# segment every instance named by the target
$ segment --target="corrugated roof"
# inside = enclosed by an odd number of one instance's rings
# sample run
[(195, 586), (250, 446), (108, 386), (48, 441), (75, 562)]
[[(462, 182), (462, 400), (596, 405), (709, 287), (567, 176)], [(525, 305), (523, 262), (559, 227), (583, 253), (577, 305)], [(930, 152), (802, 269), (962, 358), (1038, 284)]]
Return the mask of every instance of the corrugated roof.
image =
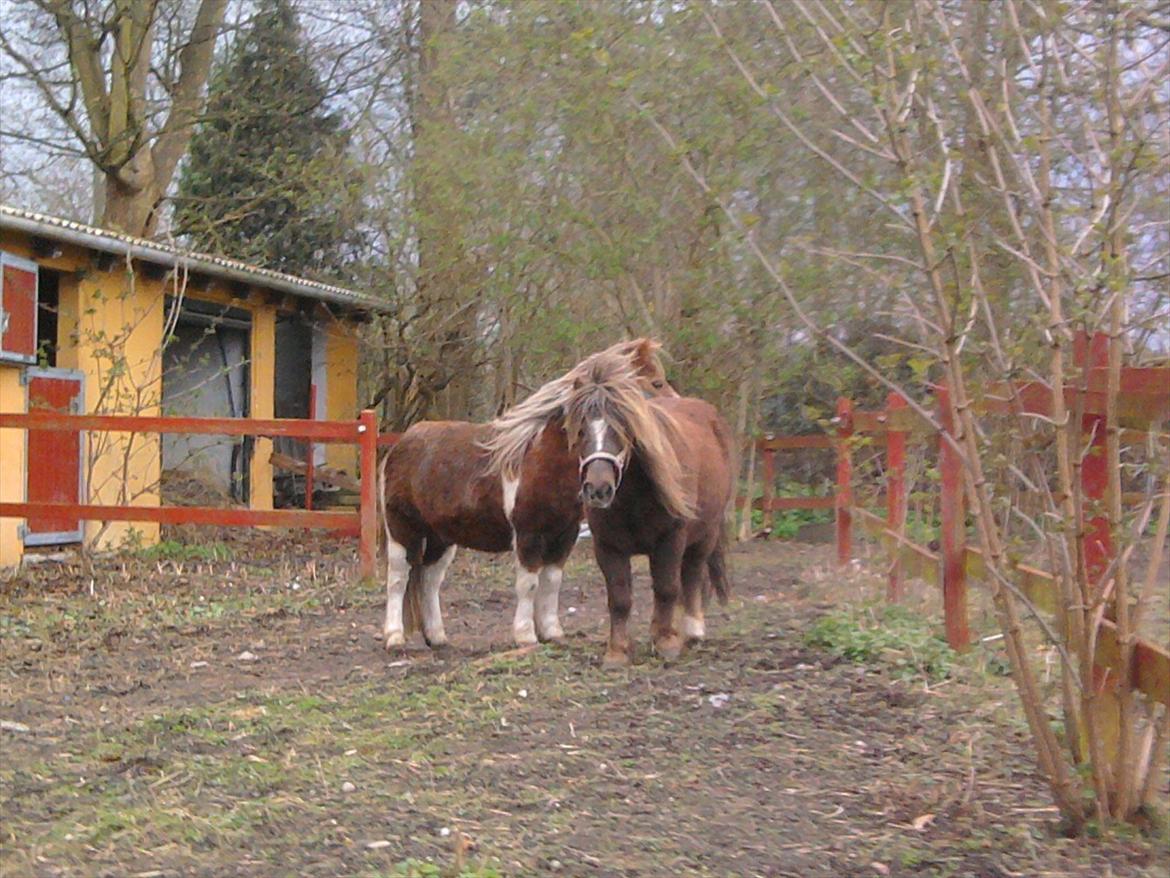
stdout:
[(169, 266), (180, 266), (190, 271), (247, 283), (290, 294), (368, 311), (388, 311), (389, 305), (376, 297), (343, 288), (282, 273), (219, 256), (191, 251), (177, 246), (102, 229), (59, 218), (0, 204), (0, 229), (7, 229), (86, 247), (95, 250)]

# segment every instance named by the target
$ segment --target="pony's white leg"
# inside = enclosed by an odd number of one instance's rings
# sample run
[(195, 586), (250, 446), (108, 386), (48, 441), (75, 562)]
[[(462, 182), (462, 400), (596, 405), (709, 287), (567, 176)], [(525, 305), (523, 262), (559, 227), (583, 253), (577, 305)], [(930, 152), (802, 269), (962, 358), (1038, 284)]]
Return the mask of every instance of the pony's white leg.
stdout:
[(517, 602), (513, 626), (514, 640), (519, 646), (538, 643), (534, 621), (534, 600), (540, 578), (539, 573), (527, 570), (518, 559), (516, 565), (516, 581), (515, 586)]
[(386, 612), (383, 630), (384, 645), (386, 649), (403, 645), (405, 641), (403, 626), (403, 603), (409, 572), (409, 566), (405, 547), (391, 538), (387, 532), (387, 595)]
[(555, 640), (565, 637), (558, 617), (559, 593), (563, 577), (563, 568), (550, 565), (542, 568), (539, 574), (539, 582), (537, 587), (535, 605), (537, 620), (537, 630), (541, 640)]
[(425, 567), (422, 573), (423, 594), (422, 599), (423, 629), (428, 644), (433, 647), (445, 645), (447, 641), (441, 614), (440, 599), (440, 589), (448, 568), (456, 552), (456, 546), (449, 547), (437, 561)]
[(692, 615), (689, 609), (684, 613), (683, 620), (683, 634), (687, 639), (701, 640), (705, 638), (705, 624), (701, 609), (698, 615)]

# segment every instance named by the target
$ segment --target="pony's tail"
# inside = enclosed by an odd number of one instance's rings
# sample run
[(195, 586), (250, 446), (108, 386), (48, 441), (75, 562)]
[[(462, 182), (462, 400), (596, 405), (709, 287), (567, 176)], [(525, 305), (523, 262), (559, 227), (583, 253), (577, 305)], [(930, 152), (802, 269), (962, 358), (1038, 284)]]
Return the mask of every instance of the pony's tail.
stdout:
[(726, 606), (729, 599), (731, 587), (727, 569), (726, 554), (728, 542), (727, 529), (724, 525), (720, 531), (719, 540), (707, 560), (709, 591), (713, 590), (721, 606)]
[(407, 638), (414, 633), (422, 631), (422, 579), (424, 568), (422, 564), (411, 564), (409, 571), (403, 602), (403, 624), (404, 634)]

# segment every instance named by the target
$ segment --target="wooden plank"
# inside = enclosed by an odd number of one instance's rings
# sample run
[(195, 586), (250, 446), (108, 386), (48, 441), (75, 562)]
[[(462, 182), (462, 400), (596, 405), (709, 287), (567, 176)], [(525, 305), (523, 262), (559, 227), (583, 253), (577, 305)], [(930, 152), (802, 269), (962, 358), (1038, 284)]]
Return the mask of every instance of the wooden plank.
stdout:
[[(1158, 392), (1133, 392), (1121, 394), (1118, 401), (1119, 424), (1123, 427), (1143, 431), (1170, 418), (1170, 394)], [(1020, 382), (1014, 385), (1024, 412), (1049, 417), (1053, 416), (1050, 386), (1041, 381)], [(997, 382), (986, 386), (984, 395), (975, 402), (978, 410), (987, 414), (1014, 414), (1011, 398), (1012, 386), (1006, 382)], [(1105, 416), (1107, 394), (1103, 391), (1091, 390), (1083, 392), (1074, 387), (1065, 387), (1065, 402), (1070, 410), (1074, 407), (1079, 396), (1083, 396), (1085, 415)]]
[(197, 434), (201, 435), (276, 436), (311, 439), (318, 442), (357, 443), (359, 435), (357, 421), (317, 421), (309, 419), (270, 419), (103, 415), (87, 415), (41, 412), (26, 413), (0, 413), (0, 428), (51, 430), (71, 432), (80, 430), (109, 432)]
[(376, 472), (378, 432), (376, 413), (372, 410), (366, 409), (360, 413), (359, 434), (360, 499), (359, 509), (360, 525), (359, 548), (360, 575), (368, 580), (376, 575), (377, 548), (377, 477)]
[(39, 503), (17, 503), (1, 502), (0, 517), (25, 518), (32, 516), (66, 515), (86, 520), (156, 522), (166, 524), (190, 524), (228, 526), (274, 526), (300, 528), (348, 529), (358, 524), (358, 516), (353, 512), (289, 510), (256, 510), (218, 507), (138, 506), (110, 506), (89, 504)]
[[(891, 428), (888, 433), (887, 446), (887, 463), (886, 522), (888, 530), (904, 535), (905, 529), (905, 461), (907, 432)], [(894, 602), (900, 601), (902, 594), (900, 552), (890, 565), (887, 588), (887, 600)], [(897, 420), (896, 416), (906, 409), (907, 401), (900, 393), (890, 392), (887, 399), (888, 422), (892, 424)]]
[(847, 565), (852, 557), (852, 510), (853, 506), (851, 449), (849, 439), (853, 432), (853, 405), (850, 399), (842, 397), (837, 400), (836, 416), (837, 426), (836, 505), (835, 521), (837, 559), (838, 565)]

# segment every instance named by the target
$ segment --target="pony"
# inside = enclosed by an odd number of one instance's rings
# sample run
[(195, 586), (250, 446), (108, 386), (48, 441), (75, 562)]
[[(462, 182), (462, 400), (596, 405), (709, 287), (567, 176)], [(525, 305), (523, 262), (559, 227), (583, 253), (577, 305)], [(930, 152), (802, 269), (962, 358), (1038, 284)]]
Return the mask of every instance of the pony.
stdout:
[[(575, 441), (582, 497), (593, 538), (594, 553), (606, 583), (610, 624), (609, 638), (604, 658), (605, 665), (628, 665), (634, 649), (626, 627), (632, 603), (630, 557), (648, 555), (654, 599), (650, 631), (655, 651), (667, 661), (677, 659), (685, 643), (705, 637), (704, 609), (711, 586), (724, 605), (730, 589), (725, 562), (726, 540), (725, 514), (732, 497), (733, 443), (730, 428), (713, 406), (698, 398), (680, 397), (647, 399), (640, 391), (634, 374), (627, 368), (605, 369), (595, 362), (577, 382), (565, 405), (565, 426)], [(675, 626), (675, 606), (681, 596), (683, 611), (681, 635)]]
[(387, 560), (387, 599), (382, 641), (387, 650), (404, 644), (407, 635), (421, 627), (425, 641), (433, 648), (447, 644), (439, 598), (441, 585), (458, 546), (494, 553), (512, 550), (516, 560), (514, 639), (520, 646), (564, 637), (557, 610), (564, 563), (576, 542), (584, 512), (579, 495), (578, 467), (562, 424), (561, 405), (579, 379), (598, 362), (622, 365), (641, 394), (678, 396), (665, 377), (656, 342), (646, 338), (622, 342), (593, 355), (487, 425), (452, 421), (419, 422), (406, 430), (381, 461), (379, 476), (379, 509), (383, 522)]

